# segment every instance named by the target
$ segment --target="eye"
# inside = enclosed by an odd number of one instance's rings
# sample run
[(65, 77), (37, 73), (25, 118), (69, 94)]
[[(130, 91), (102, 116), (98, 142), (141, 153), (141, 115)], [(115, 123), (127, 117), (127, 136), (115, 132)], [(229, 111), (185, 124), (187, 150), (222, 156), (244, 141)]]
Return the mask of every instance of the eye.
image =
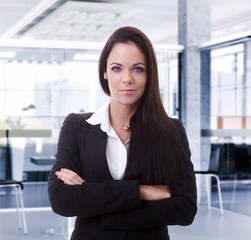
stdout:
[(121, 71), (121, 67), (117, 66), (114, 66), (110, 69), (115, 72), (120, 72)]
[(142, 67), (136, 67), (132, 70), (135, 72), (140, 72), (138, 73), (143, 72), (146, 70)]

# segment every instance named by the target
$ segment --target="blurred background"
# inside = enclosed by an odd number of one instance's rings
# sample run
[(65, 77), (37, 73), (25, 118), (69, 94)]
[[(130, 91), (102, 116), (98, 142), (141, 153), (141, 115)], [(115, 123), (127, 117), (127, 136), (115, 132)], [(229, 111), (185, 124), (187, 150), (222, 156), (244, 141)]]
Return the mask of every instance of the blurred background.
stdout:
[[(192, 159), (196, 170), (207, 170), (212, 160), (212, 149), (220, 148), (216, 173), (220, 180), (224, 209), (251, 217), (251, 60), (251, 0), (204, 0), (200, 1), (182, 0), (100, 0), (93, 1), (61, 0), (0, 0), (0, 180), (4, 180), (9, 176), (24, 183), (24, 204), (26, 209), (47, 209), (49, 205), (46, 189), (47, 177), (53, 163), (60, 127), (66, 115), (72, 112), (93, 112), (108, 99), (100, 89), (98, 77), (98, 58), (105, 41), (116, 28), (128, 25), (138, 27), (148, 35), (154, 46), (158, 62), (160, 82), (160, 90), (163, 103), (169, 116), (181, 119), (187, 131), (192, 151)], [(12, 194), (0, 189), (0, 210), (16, 208)], [(220, 208), (217, 183), (213, 178), (209, 183), (213, 206)], [(203, 204), (207, 197), (204, 182), (198, 177), (199, 204)]]

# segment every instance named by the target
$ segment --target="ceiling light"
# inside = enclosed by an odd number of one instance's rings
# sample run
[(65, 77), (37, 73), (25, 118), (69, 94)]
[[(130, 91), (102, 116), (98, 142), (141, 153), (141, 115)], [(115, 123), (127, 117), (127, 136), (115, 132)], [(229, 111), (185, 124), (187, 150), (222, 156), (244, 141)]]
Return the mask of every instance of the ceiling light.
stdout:
[(58, 0), (44, 0), (40, 2), (26, 15), (18, 22), (11, 28), (5, 33), (0, 37), (5, 38), (9, 38), (15, 35), (16, 34), (26, 26), (32, 23), (32, 21), (36, 19), (36, 17), (40, 16), (45, 11), (54, 4), (61, 1)]

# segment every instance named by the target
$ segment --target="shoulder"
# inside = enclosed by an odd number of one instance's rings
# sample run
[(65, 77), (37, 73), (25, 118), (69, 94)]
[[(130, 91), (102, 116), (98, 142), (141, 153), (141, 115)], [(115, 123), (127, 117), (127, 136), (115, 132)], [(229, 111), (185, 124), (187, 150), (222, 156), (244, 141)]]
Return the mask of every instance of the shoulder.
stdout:
[(179, 136), (180, 137), (180, 141), (181, 141), (185, 149), (185, 150), (188, 154), (190, 157), (191, 153), (189, 147), (189, 143), (185, 128), (184, 128), (183, 124), (181, 120), (175, 118), (171, 118), (173, 123), (176, 128), (177, 131), (176, 132)]
[(86, 120), (91, 117), (93, 113), (71, 113), (67, 115), (65, 119), (65, 120), (70, 121), (77, 121)]
[(68, 124), (78, 127), (82, 125), (89, 124), (86, 121), (87, 119), (91, 117), (93, 113), (71, 113), (69, 114), (65, 117), (63, 125)]
[(187, 137), (186, 131), (182, 122), (182, 121), (176, 118), (171, 118), (173, 123), (173, 126), (176, 128), (176, 132), (180, 137), (183, 142), (185, 141), (187, 143), (188, 140)]
[(184, 131), (185, 130), (182, 122), (180, 122), (182, 121), (176, 118), (170, 118), (172, 122), (178, 130), (180, 130)]

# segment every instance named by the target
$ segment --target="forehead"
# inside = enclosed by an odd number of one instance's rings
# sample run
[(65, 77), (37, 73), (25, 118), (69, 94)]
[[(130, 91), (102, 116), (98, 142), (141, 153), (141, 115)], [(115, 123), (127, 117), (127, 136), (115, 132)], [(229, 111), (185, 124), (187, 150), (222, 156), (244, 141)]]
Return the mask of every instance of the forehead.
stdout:
[(118, 43), (113, 46), (107, 60), (110, 61), (108, 60), (118, 59), (123, 60), (123, 59), (127, 60), (131, 59), (140, 60), (144, 62), (145, 62), (145, 57), (143, 53), (140, 49), (135, 43), (131, 42), (126, 42), (128, 43)]

